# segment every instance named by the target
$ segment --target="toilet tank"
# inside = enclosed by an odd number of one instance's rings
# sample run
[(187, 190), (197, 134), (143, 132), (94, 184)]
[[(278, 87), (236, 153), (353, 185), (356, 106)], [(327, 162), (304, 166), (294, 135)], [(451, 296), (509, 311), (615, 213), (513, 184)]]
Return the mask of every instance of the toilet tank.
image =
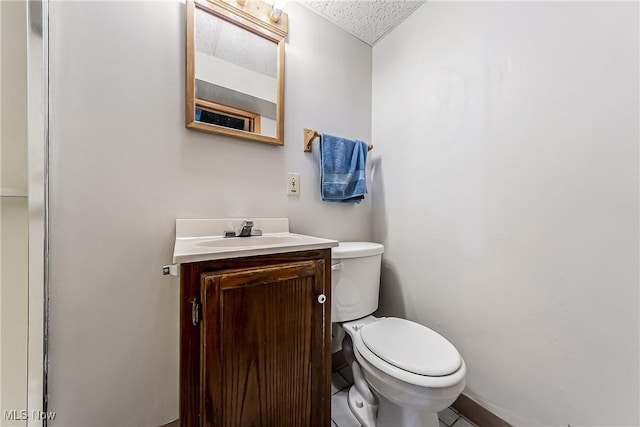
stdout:
[(374, 312), (378, 307), (381, 259), (385, 247), (381, 244), (369, 242), (340, 242), (338, 247), (332, 248), (332, 322), (343, 322), (362, 318)]

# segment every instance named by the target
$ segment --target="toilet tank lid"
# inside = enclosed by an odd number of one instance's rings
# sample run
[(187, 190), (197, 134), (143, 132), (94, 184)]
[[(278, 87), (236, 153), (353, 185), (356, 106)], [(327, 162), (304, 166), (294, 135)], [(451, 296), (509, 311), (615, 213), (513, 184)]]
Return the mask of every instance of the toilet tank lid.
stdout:
[(384, 252), (384, 246), (378, 243), (368, 242), (340, 242), (338, 246), (331, 249), (333, 259), (341, 259), (363, 257), (381, 254)]

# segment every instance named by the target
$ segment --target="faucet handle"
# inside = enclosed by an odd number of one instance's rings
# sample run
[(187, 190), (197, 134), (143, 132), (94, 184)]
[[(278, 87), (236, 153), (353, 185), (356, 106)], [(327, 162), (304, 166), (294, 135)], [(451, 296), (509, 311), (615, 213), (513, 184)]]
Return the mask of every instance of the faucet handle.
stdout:
[(227, 221), (225, 225), (225, 227), (223, 231), (223, 236), (226, 238), (231, 237), (235, 237), (237, 236), (237, 232), (236, 227), (233, 222), (234, 221)]

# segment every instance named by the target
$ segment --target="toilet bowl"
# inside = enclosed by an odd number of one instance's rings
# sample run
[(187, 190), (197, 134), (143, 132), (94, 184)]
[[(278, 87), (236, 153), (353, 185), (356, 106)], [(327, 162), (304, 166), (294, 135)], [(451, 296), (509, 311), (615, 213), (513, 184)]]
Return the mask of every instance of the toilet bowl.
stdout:
[(437, 413), (452, 404), (464, 389), (466, 373), (464, 361), (453, 345), (438, 333), (420, 324), (399, 318), (377, 318), (370, 315), (377, 307), (381, 258), (384, 249), (382, 245), (365, 242), (341, 242), (339, 247), (332, 249), (332, 287), (333, 293), (332, 320), (339, 322), (346, 333), (342, 345), (344, 356), (353, 373), (354, 384), (349, 391), (348, 398), (349, 407), (359, 422), (368, 427), (439, 427)]
[(351, 343), (343, 345), (343, 352), (350, 353), (347, 359), (352, 359), (351, 368), (354, 373), (354, 385), (349, 394), (349, 407), (362, 425), (382, 427), (402, 426), (439, 427), (437, 413), (451, 405), (461, 393), (465, 386), (466, 366), (455, 348), (439, 334), (421, 325), (404, 319), (367, 317), (342, 324)]

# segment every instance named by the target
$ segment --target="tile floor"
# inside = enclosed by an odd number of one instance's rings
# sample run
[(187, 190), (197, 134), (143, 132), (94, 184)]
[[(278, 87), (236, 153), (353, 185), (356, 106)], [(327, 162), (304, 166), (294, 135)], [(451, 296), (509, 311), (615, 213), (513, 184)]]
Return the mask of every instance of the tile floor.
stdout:
[[(360, 424), (351, 412), (348, 406), (347, 399), (348, 388), (352, 385), (353, 380), (350, 368), (342, 368), (332, 374), (332, 394), (331, 407), (332, 427), (360, 427)], [(477, 426), (463, 417), (454, 408), (448, 408), (438, 414), (440, 427), (475, 427)]]

